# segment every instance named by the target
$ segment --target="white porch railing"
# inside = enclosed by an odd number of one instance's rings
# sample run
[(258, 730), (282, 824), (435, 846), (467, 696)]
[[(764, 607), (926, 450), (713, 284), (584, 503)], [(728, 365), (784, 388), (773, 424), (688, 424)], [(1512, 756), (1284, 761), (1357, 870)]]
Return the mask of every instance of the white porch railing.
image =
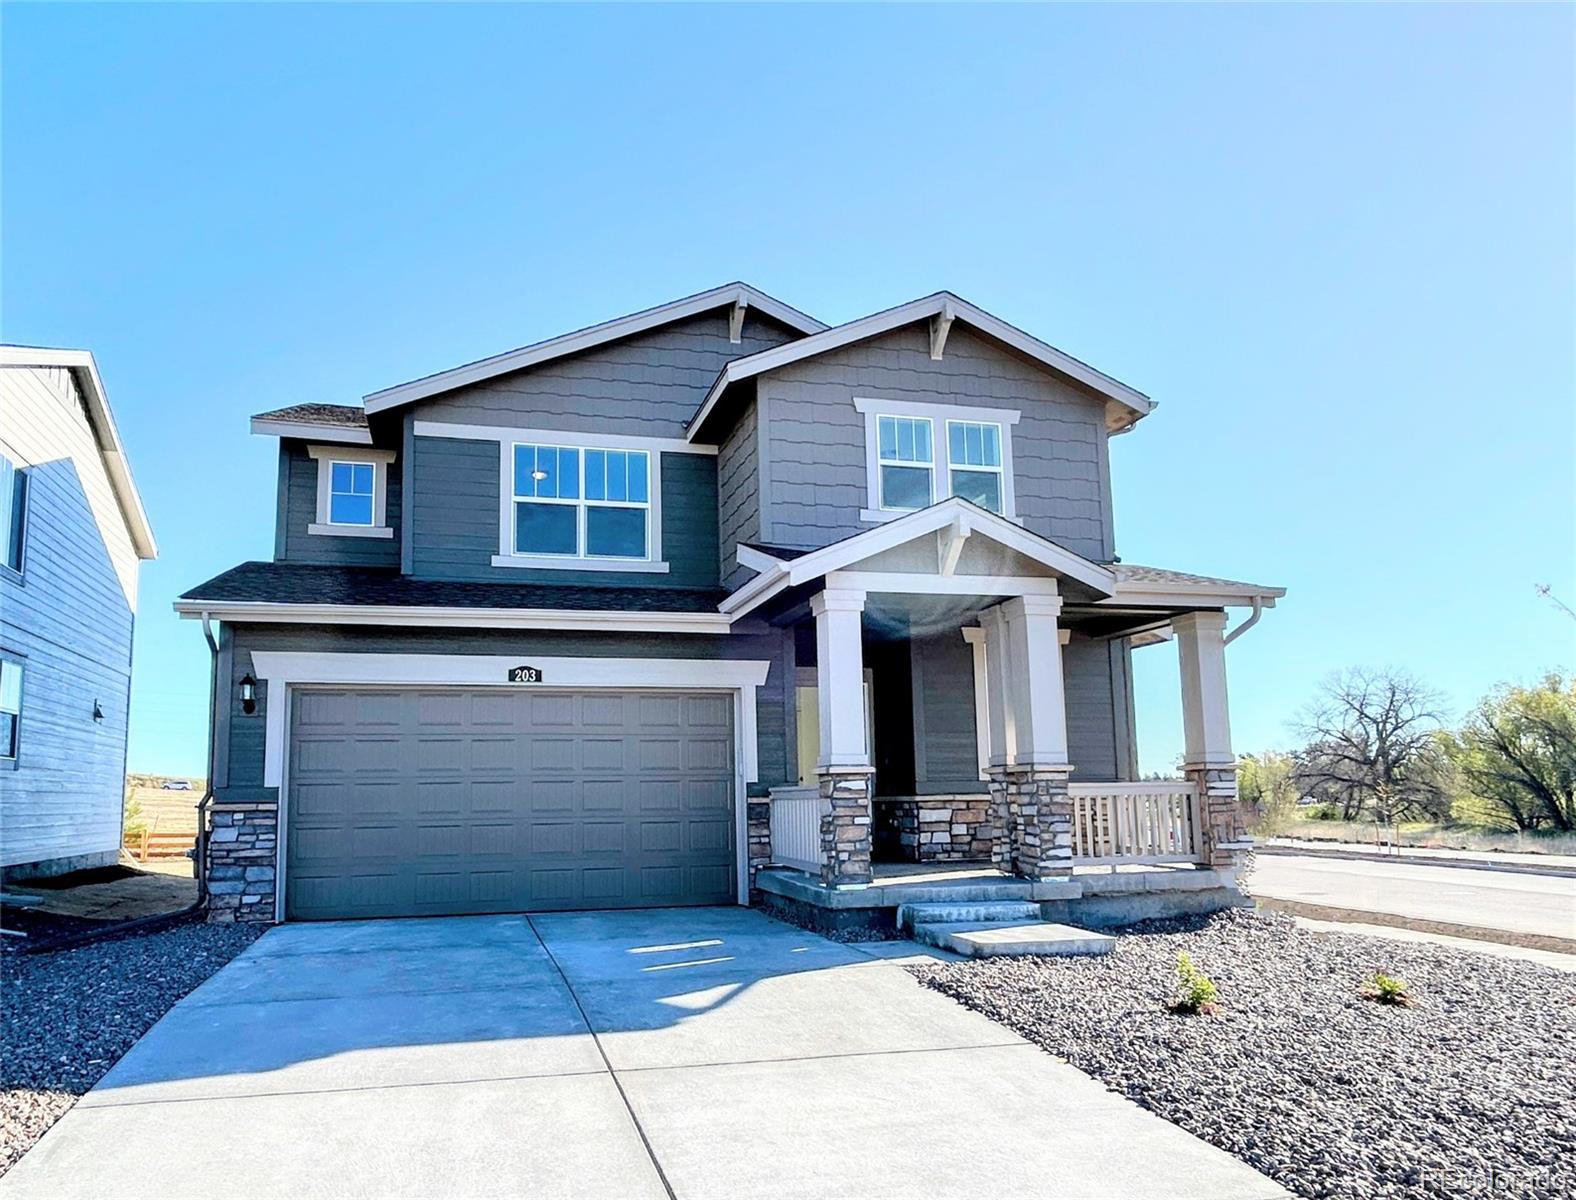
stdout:
[(778, 864), (810, 872), (819, 872), (823, 861), (820, 830), (821, 800), (819, 787), (779, 787), (770, 791), (770, 825), (772, 861)]
[(1072, 803), (1072, 848), (1074, 860), (1081, 864), (1157, 864), (1202, 861), (1203, 854), (1201, 810), (1198, 793), (1191, 783), (1180, 781), (1069, 785), (1069, 797)]

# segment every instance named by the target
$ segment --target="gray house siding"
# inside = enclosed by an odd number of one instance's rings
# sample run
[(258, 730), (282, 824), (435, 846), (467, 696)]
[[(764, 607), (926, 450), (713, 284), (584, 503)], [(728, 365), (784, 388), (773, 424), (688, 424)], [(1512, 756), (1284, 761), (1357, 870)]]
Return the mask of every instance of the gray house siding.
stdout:
[(1118, 778), (1127, 756), (1124, 748), (1119, 751), (1118, 710), (1125, 712), (1125, 703), (1117, 704), (1118, 672), (1113, 667), (1113, 644), (1107, 640), (1093, 639), (1074, 633), (1064, 648), (1064, 668), (1069, 756), (1076, 769), (1074, 781), (1079, 783), (1112, 781)]
[(952, 328), (942, 361), (930, 360), (927, 327), (922, 323), (763, 375), (757, 383), (757, 403), (766, 431), (764, 460), (760, 465), (761, 537), (767, 542), (812, 550), (873, 527), (858, 517), (867, 504), (865, 418), (853, 406), (854, 397), (1020, 410), (1022, 417), (1011, 431), (1017, 516), (1026, 527), (1096, 561), (1110, 559), (1113, 546), (1103, 405), (1098, 399), (961, 326)]
[(400, 563), (402, 500), (402, 460), (398, 458), (387, 467), (386, 524), (395, 531), (392, 538), (345, 537), (311, 534), (308, 527), (317, 521), (318, 461), (309, 456), (307, 442), (281, 438), (280, 449), (279, 495), (280, 518), (276, 525), (276, 561), (339, 565), (399, 567)]
[(980, 780), (975, 720), (973, 652), (957, 629), (912, 639), (912, 664), (915, 761), (915, 794), (983, 793), (986, 785)]
[(751, 400), (745, 404), (736, 423), (724, 438), (719, 448), (716, 468), (718, 479), (719, 576), (724, 586), (732, 589), (747, 581), (755, 572), (738, 565), (736, 551), (740, 542), (761, 542), (761, 534), (758, 443), (760, 431), (755, 401)]
[(251, 654), (261, 650), (371, 653), (508, 655), (528, 662), (533, 656), (762, 660), (770, 662), (766, 683), (756, 690), (759, 785), (751, 784), (752, 793), (785, 783), (791, 759), (790, 732), (783, 719), (791, 696), (791, 632), (771, 628), (755, 634), (713, 635), (669, 634), (658, 636), (502, 631), (270, 625), (225, 625), (221, 634), (221, 689), (214, 714), (215, 738), (221, 749), (215, 760), (215, 793), (220, 802), (240, 802), (274, 793), (264, 786), (265, 719), (271, 699), (264, 684), (259, 682), (256, 713), (244, 714), (238, 697), (241, 677), (255, 671)]
[[(0, 762), (0, 867), (28, 866), (41, 872), (114, 862), (120, 846), (137, 573), (137, 558), (71, 373), (58, 368), (7, 368), (0, 372), (0, 451), (28, 476), (22, 576), (0, 568), (0, 655), (23, 665), (18, 758)], [(95, 702), (104, 715), (100, 722), (92, 717)]]
[(499, 442), (418, 436), (411, 438), (411, 475), (421, 482), (409, 498), (410, 556), (407, 571), (418, 578), (488, 582), (560, 582), (585, 586), (714, 587), (717, 583), (717, 461), (714, 456), (685, 453), (661, 453), (661, 489), (662, 557), (671, 567), (666, 573), (570, 570), (543, 570), (493, 566), (491, 560), (500, 550), (500, 490), (502, 486)]
[(747, 315), (739, 344), (728, 341), (728, 310), (723, 308), (570, 356), (455, 390), (413, 406), (416, 420), (575, 432), (596, 432), (669, 438), (679, 438), (727, 361), (768, 349), (800, 336), (755, 311)]

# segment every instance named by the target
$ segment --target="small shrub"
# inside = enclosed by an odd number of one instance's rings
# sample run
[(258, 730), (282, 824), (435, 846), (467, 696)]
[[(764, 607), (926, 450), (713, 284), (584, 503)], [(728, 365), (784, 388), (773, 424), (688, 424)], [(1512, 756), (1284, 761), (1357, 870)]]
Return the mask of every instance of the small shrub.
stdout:
[(1410, 994), (1406, 982), (1400, 978), (1387, 975), (1381, 972), (1376, 972), (1359, 989), (1360, 996), (1382, 1004), (1405, 1007), (1414, 1007), (1417, 1001)]
[(1212, 1014), (1217, 1011), (1218, 989), (1214, 982), (1197, 968), (1189, 954), (1184, 951), (1178, 953), (1176, 969), (1179, 981), (1179, 992), (1172, 1004), (1172, 1011), (1185, 1014)]
[(1342, 814), (1339, 808), (1332, 803), (1321, 803), (1310, 808), (1306, 814), (1308, 819), (1320, 821), (1337, 821), (1342, 819)]

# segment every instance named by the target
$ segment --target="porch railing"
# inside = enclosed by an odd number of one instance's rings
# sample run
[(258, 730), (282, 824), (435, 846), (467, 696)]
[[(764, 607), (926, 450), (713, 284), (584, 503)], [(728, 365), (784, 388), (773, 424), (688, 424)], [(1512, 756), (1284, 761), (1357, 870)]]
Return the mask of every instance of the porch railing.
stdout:
[(1197, 790), (1187, 781), (1069, 785), (1069, 797), (1072, 803), (1072, 846), (1074, 860), (1082, 865), (1157, 864), (1202, 861), (1203, 853), (1201, 807)]
[(770, 793), (770, 824), (772, 859), (775, 863), (810, 872), (819, 872), (823, 861), (820, 831), (821, 795), (818, 787), (788, 787), (772, 789)]

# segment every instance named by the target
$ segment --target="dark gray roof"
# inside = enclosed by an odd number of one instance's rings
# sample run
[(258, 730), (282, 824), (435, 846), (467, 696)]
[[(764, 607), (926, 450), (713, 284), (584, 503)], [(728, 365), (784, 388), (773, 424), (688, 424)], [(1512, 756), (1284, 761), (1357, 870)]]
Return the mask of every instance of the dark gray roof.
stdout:
[(749, 548), (766, 554), (784, 561), (791, 561), (811, 552), (800, 549), (796, 549), (761, 543), (748, 543), (742, 543)]
[(318, 403), (304, 403), (253, 415), (253, 419), (319, 425), (337, 428), (367, 429), (367, 419), (363, 407)]
[(181, 600), (318, 605), (436, 607), (469, 607), (485, 609), (558, 609), (588, 611), (629, 611), (663, 613), (700, 612), (714, 614), (726, 593), (715, 589), (511, 583), (475, 583), (416, 579), (399, 574), (399, 570), (292, 563), (246, 562), (182, 594)]

